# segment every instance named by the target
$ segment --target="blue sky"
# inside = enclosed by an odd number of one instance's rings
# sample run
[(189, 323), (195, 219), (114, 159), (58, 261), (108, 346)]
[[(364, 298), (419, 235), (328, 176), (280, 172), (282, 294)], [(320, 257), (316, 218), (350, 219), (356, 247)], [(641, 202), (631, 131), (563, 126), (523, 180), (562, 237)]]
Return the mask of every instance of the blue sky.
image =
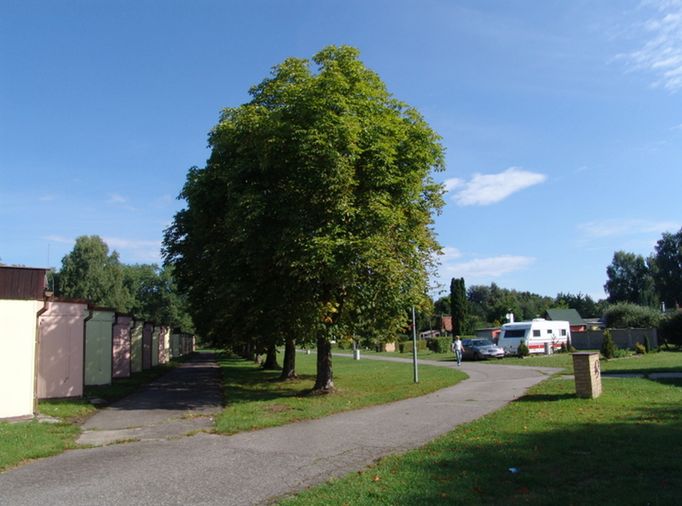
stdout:
[(271, 67), (289, 56), (310, 57), (327, 44), (356, 45), (365, 64), (377, 72), (396, 97), (418, 108), (443, 139), (448, 169), (436, 177), (448, 186), (447, 205), (436, 221), (436, 230), (445, 252), (438, 277), (445, 286), (453, 276), (464, 277), (467, 285), (487, 283), (554, 296), (559, 292), (584, 293), (600, 299), (613, 252), (620, 249), (648, 255), (662, 232), (681, 228), (682, 148), (682, 0), (616, 1), (283, 1), (57, 1), (3, 0), (0, 4), (0, 258), (4, 263), (58, 267), (78, 235), (99, 234), (127, 263), (158, 262), (163, 230), (183, 203), (176, 200), (189, 166), (202, 166), (208, 155), (206, 139), (222, 108), (247, 102), (247, 89), (267, 76)]

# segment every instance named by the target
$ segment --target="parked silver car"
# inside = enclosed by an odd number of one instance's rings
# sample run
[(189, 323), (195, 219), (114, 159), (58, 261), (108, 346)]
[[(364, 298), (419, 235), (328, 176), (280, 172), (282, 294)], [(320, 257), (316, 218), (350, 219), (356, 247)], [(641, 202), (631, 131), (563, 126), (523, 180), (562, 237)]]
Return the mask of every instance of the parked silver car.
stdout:
[(504, 349), (496, 345), (491, 341), (487, 339), (478, 338), (476, 339), (466, 339), (462, 340), (463, 350), (463, 359), (468, 359), (479, 360), (491, 358), (503, 358), (505, 354)]

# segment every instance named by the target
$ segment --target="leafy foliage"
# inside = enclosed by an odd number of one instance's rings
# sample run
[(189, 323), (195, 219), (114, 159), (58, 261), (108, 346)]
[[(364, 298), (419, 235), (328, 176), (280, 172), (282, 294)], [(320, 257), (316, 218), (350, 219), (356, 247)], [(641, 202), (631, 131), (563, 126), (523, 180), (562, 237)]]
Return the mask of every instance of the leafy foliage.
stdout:
[(655, 249), (655, 253), (652, 260), (652, 270), (656, 288), (658, 292), (660, 299), (666, 303), (668, 307), (672, 308), (682, 303), (682, 229), (675, 234), (664, 233), (662, 237), (657, 243)]
[(452, 311), (452, 315), (453, 335), (463, 335), (467, 329), (465, 326), (467, 314), (467, 297), (464, 279), (462, 278), (454, 278), (451, 280), (450, 291), (450, 303)]
[(654, 286), (654, 281), (649, 267), (643, 256), (618, 250), (614, 255), (612, 262), (607, 268), (608, 280), (604, 286), (605, 291), (609, 294), (608, 300), (612, 303), (626, 302), (635, 304), (655, 306), (657, 302)]
[(435, 353), (446, 353), (450, 352), (452, 341), (451, 337), (440, 337), (438, 338), (429, 339), (427, 343), (428, 348)]
[(108, 246), (99, 236), (80, 236), (76, 240), (73, 250), (62, 259), (62, 267), (60, 271), (58, 292), (62, 297), (88, 300), (98, 305), (112, 308), (126, 312), (131, 306), (131, 296), (124, 284), (123, 269), (116, 251), (110, 254)]
[(442, 206), (442, 187), (431, 179), (431, 171), (443, 168), (443, 152), (438, 138), (416, 110), (392, 98), (379, 77), (360, 62), (355, 48), (328, 46), (312, 58), (318, 72), (312, 72), (309, 60), (290, 58), (274, 68), (271, 75), (249, 91), (253, 100), (238, 107), (225, 109), (208, 139), (212, 152), (205, 169), (191, 168), (182, 195), (188, 206), (177, 214), (165, 237), (165, 259), (174, 266), (180, 288), (187, 292), (194, 319), (203, 334), (230, 345), (255, 341), (269, 343), (286, 338), (317, 339), (319, 365), (316, 389), (333, 389), (329, 340), (349, 335), (374, 339), (393, 336), (406, 324), (405, 309), (416, 303), (426, 303), (427, 280), (433, 253), (439, 249), (432, 228), (432, 213)]
[(610, 359), (615, 357), (617, 348), (613, 340), (610, 330), (604, 330), (602, 343), (600, 351), (602, 356), (606, 359)]
[(193, 323), (187, 311), (185, 298), (179, 294), (170, 268), (161, 269), (153, 264), (127, 265), (120, 263), (117, 251), (109, 252), (109, 248), (98, 235), (78, 237), (72, 251), (63, 258), (61, 271), (56, 274), (58, 296), (86, 300), (98, 306), (109, 307), (118, 311), (132, 313), (137, 317), (160, 324), (178, 327), (187, 332), (193, 332)]
[(675, 313), (667, 315), (661, 319), (658, 331), (659, 342), (667, 341), (668, 343), (673, 344), (682, 345), (682, 312), (676, 311)]
[(525, 341), (521, 341), (517, 349), (517, 355), (520, 357), (525, 357), (529, 356), (530, 352), (528, 347)]
[(612, 328), (657, 328), (660, 320), (660, 313), (653, 308), (626, 303), (620, 303), (608, 307), (603, 316), (605, 325)]

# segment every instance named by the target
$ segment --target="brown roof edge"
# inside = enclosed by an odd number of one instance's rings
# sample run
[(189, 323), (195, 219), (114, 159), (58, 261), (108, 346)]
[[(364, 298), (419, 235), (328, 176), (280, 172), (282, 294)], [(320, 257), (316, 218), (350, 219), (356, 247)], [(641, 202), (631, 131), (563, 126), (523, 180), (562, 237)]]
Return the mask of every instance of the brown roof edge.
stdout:
[(115, 308), (100, 306), (99, 306), (92, 304), (88, 304), (88, 309), (92, 311), (104, 311), (117, 313)]

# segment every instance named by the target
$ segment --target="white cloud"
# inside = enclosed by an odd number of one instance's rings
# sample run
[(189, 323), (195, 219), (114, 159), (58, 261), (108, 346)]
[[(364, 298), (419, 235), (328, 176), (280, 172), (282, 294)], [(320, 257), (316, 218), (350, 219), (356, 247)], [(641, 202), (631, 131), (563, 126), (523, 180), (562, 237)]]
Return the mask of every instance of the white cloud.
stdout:
[(587, 238), (600, 238), (626, 236), (645, 234), (662, 234), (663, 232), (679, 230), (680, 224), (672, 221), (658, 221), (660, 222), (634, 219), (623, 220), (615, 219), (588, 222), (578, 225), (578, 229), (582, 231)]
[(653, 86), (662, 87), (671, 92), (679, 91), (682, 87), (682, 0), (654, 0), (646, 3), (646, 5), (654, 8), (656, 14), (642, 25), (645, 34), (645, 41), (639, 49), (626, 54), (618, 55), (629, 61), (632, 69), (651, 73), (655, 76)]
[(459, 206), (482, 205), (488, 205), (502, 201), (514, 193), (543, 182), (547, 179), (546, 175), (527, 171), (517, 167), (512, 167), (498, 174), (475, 174), (467, 183), (457, 179), (446, 180), (446, 189), (450, 180), (450, 188), (458, 189), (452, 198)]
[(447, 262), (454, 259), (460, 258), (462, 255), (461, 251), (457, 248), (453, 247), (444, 247), (442, 257), (441, 257), (444, 262)]
[(441, 276), (445, 278), (456, 277), (463, 277), (467, 279), (485, 279), (498, 278), (506, 274), (526, 269), (535, 262), (535, 258), (526, 256), (500, 255), (500, 256), (481, 258), (460, 262), (451, 262), (455, 259), (460, 257), (446, 258), (442, 265), (441, 272)]
[(129, 261), (140, 262), (159, 262), (161, 258), (161, 249), (162, 241), (129, 239), (110, 237), (103, 237), (104, 242), (108, 245), (111, 250), (116, 250)]
[(74, 239), (65, 237), (64, 236), (54, 235), (50, 235), (43, 238), (47, 241), (49, 242), (53, 242), (66, 244), (70, 244), (75, 242)]
[(128, 202), (128, 199), (123, 196), (119, 194), (113, 193), (115, 194), (110, 194), (109, 198), (108, 203), (113, 204), (124, 204)]

